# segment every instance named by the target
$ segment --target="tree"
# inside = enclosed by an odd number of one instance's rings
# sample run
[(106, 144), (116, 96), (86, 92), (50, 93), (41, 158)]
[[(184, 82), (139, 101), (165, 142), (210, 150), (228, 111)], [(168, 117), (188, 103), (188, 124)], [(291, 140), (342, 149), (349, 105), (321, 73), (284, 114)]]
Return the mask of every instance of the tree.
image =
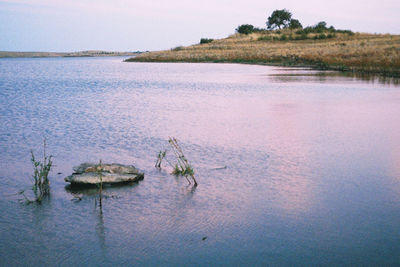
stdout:
[(287, 28), (291, 20), (292, 15), (288, 10), (284, 9), (280, 10), (275, 10), (271, 15), (268, 19), (266, 23), (268, 29), (273, 29), (277, 28), (281, 29), (281, 27), (286, 28)]
[(299, 21), (300, 20), (295, 19), (291, 19), (289, 24), (289, 28), (292, 29), (297, 29), (301, 28), (299, 29), (303, 28), (302, 25)]
[(254, 30), (254, 26), (249, 24), (245, 24), (238, 26), (238, 28), (236, 30), (237, 32), (243, 34), (247, 34), (245, 35), (252, 33)]

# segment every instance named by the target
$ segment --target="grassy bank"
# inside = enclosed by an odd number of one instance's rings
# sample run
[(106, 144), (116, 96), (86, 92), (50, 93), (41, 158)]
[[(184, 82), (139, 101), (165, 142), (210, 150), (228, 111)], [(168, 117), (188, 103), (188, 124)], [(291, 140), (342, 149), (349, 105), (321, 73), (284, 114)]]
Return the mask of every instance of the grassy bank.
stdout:
[(306, 33), (299, 31), (286, 29), (279, 31), (266, 31), (254, 33), (248, 35), (236, 34), (224, 39), (214, 40), (212, 42), (184, 47), (177, 47), (170, 50), (144, 53), (125, 61), (140, 62), (219, 62), (242, 63), (276, 65), (287, 66), (308, 66), (320, 69), (328, 69), (359, 72), (376, 73), (391, 76), (400, 77), (400, 35), (355, 33), (349, 32), (337, 32), (333, 34), (328, 32), (312, 33)]

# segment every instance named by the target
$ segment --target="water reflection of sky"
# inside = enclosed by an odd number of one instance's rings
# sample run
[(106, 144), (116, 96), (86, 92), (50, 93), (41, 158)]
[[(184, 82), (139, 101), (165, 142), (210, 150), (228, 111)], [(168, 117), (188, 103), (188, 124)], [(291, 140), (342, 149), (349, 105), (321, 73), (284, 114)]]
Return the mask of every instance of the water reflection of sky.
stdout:
[[(184, 265), (195, 257), (201, 265), (215, 265), (219, 263), (244, 265), (293, 264), (301, 257), (305, 264), (348, 263), (356, 255), (366, 255), (353, 263), (394, 262), (394, 253), (382, 257), (369, 251), (398, 250), (399, 192), (400, 122), (398, 117), (400, 90), (396, 84), (371, 83), (326, 72), (231, 64), (166, 64), (124, 63), (114, 59), (16, 59), (0, 61), (0, 111), (2, 127), (0, 131), (1, 160), (0, 179), (1, 208), (10, 216), (2, 215), (0, 227), (10, 226), (11, 231), (2, 233), (1, 241), (12, 249), (3, 248), (10, 254), (25, 250), (31, 252), (36, 250), (54, 265), (85, 263), (90, 254), (94, 263), (123, 264), (134, 262), (147, 265)], [(96, 190), (76, 192), (65, 188), (64, 178), (79, 162), (100, 160), (133, 164), (145, 172), (145, 179), (134, 187), (111, 187), (104, 190), (110, 197), (104, 200), (101, 215), (95, 206)], [(16, 197), (9, 194), (25, 186), (30, 173), (29, 148), (40, 152), (40, 141), (44, 135), (48, 140), (49, 150), (55, 157), (56, 173), (53, 177), (51, 202), (32, 214), (30, 207), (19, 208), (16, 204)], [(167, 136), (176, 136), (195, 169), (199, 186), (194, 190), (183, 180), (154, 169), (156, 153), (167, 146)], [(30, 243), (41, 239), (30, 230), (30, 221), (34, 221), (48, 249), (42, 250)], [(22, 263), (28, 263), (32, 258), (17, 253)], [(73, 248), (62, 254), (56, 250), (63, 246)], [(80, 202), (73, 199), (77, 194), (81, 197)], [(86, 251), (80, 255), (79, 248)]]

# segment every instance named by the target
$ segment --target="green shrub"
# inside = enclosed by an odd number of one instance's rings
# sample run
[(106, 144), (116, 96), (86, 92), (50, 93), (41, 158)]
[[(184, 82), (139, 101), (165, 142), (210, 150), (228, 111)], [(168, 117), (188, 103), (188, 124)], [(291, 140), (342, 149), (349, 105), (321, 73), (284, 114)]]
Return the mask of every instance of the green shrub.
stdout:
[(327, 39), (327, 35), (326, 35), (323, 33), (322, 33), (318, 35), (314, 35), (313, 38), (314, 40), (323, 39)]
[(295, 35), (294, 40), (304, 40), (309, 39), (308, 36), (308, 30), (304, 29), (303, 30), (299, 30), (295, 32), (296, 36)]
[(261, 36), (256, 40), (261, 41), (270, 41), (274, 39), (272, 37), (267, 35), (268, 36)]
[(337, 34), (338, 33), (348, 34), (349, 36), (353, 36), (354, 34), (355, 33), (350, 30), (336, 30)]
[(254, 26), (249, 24), (244, 24), (237, 27), (239, 28), (236, 28), (236, 31), (241, 34), (246, 34), (246, 35), (251, 33), (254, 32)]
[(313, 27), (316, 32), (320, 33), (326, 30), (327, 30), (327, 23), (324, 21), (322, 21), (318, 23)]
[(304, 32), (299, 36), (300, 38), (300, 40), (304, 40), (308, 39), (308, 34), (305, 32)]
[(280, 41), (285, 41), (289, 38), (286, 37), (288, 36), (284, 34), (280, 37)]
[(210, 43), (215, 39), (207, 38), (201, 38), (200, 40), (200, 44), (203, 44)]
[(304, 30), (299, 30), (295, 33), (301, 34), (304, 33), (308, 34), (309, 33), (313, 33), (315, 31), (313, 27), (308, 26), (308, 27), (302, 29)]
[[(351, 36), (355, 33), (350, 30), (343, 30), (335, 29), (333, 25), (328, 28), (326, 22), (322, 21), (320, 22), (313, 26), (308, 26), (302, 29), (297, 30), (295, 33), (300, 35), (302, 34), (317, 33), (322, 34), (328, 32), (329, 32), (328, 36), (325, 37), (327, 38), (332, 38), (336, 37), (335, 33), (342, 33)], [(315, 39), (325, 39), (319, 35), (318, 35), (318, 37), (312, 37)]]
[(170, 49), (173, 51), (179, 51), (184, 50), (184, 47), (182, 46), (177, 46), (177, 47)]
[(302, 28), (302, 25), (299, 20), (295, 19), (291, 19), (290, 23), (289, 24), (289, 28), (291, 29), (295, 29)]
[(262, 28), (254, 27), (253, 32), (263, 33), (264, 32), (265, 33), (269, 31), (267, 30)]

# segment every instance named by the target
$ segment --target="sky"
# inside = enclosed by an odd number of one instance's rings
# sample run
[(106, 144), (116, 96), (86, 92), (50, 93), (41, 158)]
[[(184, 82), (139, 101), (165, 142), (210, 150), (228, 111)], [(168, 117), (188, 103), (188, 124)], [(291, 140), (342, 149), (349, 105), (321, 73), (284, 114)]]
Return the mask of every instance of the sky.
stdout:
[(293, 14), (293, 18), (299, 19), (303, 26), (314, 25), (321, 21), (340, 29), (349, 29), (360, 32), (400, 34), (400, 0), (337, 0), (333, 1), (313, 0), (281, 0), (277, 1), (257, 0), (142, 0), (0, 0), (0, 51), (34, 51), (67, 52), (90, 50), (125, 51), (150, 51), (168, 49), (178, 46), (198, 43), (201, 38), (224, 38), (234, 33), (237, 26), (243, 24), (251, 24), (258, 27), (266, 27), (265, 23), (268, 17), (274, 10), (286, 8)]

